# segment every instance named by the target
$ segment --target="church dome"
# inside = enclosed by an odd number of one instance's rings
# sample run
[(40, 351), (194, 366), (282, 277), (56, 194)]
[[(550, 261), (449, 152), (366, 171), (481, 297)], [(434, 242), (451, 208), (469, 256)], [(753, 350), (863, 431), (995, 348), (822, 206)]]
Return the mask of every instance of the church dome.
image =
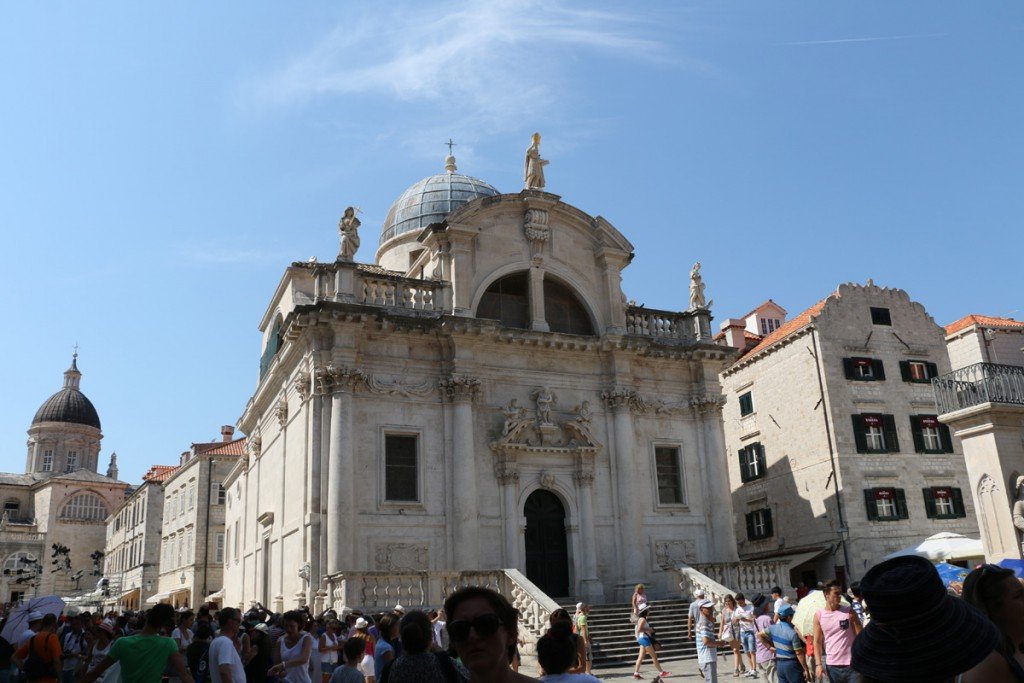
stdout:
[(32, 424), (43, 422), (57, 422), (81, 424), (90, 426), (100, 429), (100, 422), (97, 411), (92, 403), (78, 388), (81, 374), (77, 367), (77, 359), (73, 358), (71, 367), (64, 373), (65, 377), (64, 387), (46, 400), (37, 411), (33, 419)]
[(383, 224), (380, 239), (380, 245), (396, 236), (407, 232), (420, 230), (431, 224), (444, 220), (451, 212), (476, 198), (499, 195), (498, 190), (482, 180), (456, 172), (455, 158), (450, 155), (446, 158), (446, 172), (430, 176), (409, 187), (392, 205)]

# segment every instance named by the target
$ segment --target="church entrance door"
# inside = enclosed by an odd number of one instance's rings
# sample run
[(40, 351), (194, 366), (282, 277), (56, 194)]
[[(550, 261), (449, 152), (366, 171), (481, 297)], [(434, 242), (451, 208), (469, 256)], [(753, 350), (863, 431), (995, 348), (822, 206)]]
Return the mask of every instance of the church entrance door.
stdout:
[(565, 509), (558, 497), (549, 491), (537, 490), (528, 497), (525, 504), (526, 530), (525, 534), (526, 572), (527, 577), (550, 597), (569, 597), (569, 579), (568, 556), (565, 523)]

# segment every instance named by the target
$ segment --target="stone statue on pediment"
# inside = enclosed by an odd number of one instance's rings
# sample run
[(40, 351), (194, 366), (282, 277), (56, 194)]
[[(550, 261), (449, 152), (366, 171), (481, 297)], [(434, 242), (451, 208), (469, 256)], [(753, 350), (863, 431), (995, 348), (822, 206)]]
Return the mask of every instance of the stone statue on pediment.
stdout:
[(539, 133), (534, 133), (532, 137), (532, 143), (526, 153), (524, 168), (524, 181), (526, 189), (535, 189), (539, 190), (545, 188), (545, 181), (544, 166), (548, 165), (549, 161), (541, 158), (539, 149), (540, 145), (541, 137)]
[(516, 426), (522, 422), (526, 417), (526, 409), (518, 405), (517, 399), (512, 398), (508, 404), (501, 409), (504, 416), (504, 423), (502, 432), (502, 436), (506, 436), (512, 432)]
[(701, 268), (701, 264), (698, 260), (692, 268), (690, 272), (690, 284), (689, 289), (690, 293), (689, 308), (691, 310), (710, 307), (710, 302), (707, 301), (705, 295), (705, 286), (700, 272)]
[(338, 226), (339, 231), (340, 245), (338, 260), (352, 262), (360, 244), (358, 229), (361, 223), (356, 216), (356, 209), (350, 206), (346, 208)]
[(536, 414), (538, 424), (552, 424), (551, 415), (551, 411), (555, 398), (547, 387), (541, 387), (534, 391), (531, 397), (536, 402)]
[(575, 421), (585, 428), (589, 429), (592, 421), (592, 410), (591, 412), (589, 401), (585, 400), (575, 410), (576, 416)]

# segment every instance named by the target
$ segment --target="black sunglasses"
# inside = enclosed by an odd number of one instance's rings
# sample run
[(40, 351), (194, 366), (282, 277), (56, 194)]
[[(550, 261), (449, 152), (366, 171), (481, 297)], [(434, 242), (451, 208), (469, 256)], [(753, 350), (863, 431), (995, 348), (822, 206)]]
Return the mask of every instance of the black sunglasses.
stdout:
[(471, 629), (476, 631), (477, 635), (481, 638), (486, 638), (491, 636), (497, 632), (501, 625), (501, 621), (497, 614), (492, 613), (479, 615), (472, 620), (458, 620), (447, 623), (447, 629), (451, 640), (456, 643), (466, 641), (469, 637)]

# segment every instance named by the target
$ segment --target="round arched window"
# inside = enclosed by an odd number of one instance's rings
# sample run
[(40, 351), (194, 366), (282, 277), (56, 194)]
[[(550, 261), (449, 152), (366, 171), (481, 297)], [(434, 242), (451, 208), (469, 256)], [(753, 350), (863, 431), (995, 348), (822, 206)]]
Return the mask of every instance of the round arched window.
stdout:
[(107, 515), (107, 508), (99, 496), (93, 493), (86, 492), (74, 495), (63, 507), (60, 514), (60, 518), (67, 519), (97, 521), (105, 519)]
[(592, 336), (594, 332), (588, 313), (573, 290), (555, 280), (545, 277), (544, 284), (544, 300), (545, 318), (551, 331), (570, 334)]
[(497, 280), (490, 285), (482, 297), (477, 310), (477, 317), (498, 320), (502, 326), (523, 329), (530, 328), (530, 308), (528, 275), (525, 271), (508, 275)]

